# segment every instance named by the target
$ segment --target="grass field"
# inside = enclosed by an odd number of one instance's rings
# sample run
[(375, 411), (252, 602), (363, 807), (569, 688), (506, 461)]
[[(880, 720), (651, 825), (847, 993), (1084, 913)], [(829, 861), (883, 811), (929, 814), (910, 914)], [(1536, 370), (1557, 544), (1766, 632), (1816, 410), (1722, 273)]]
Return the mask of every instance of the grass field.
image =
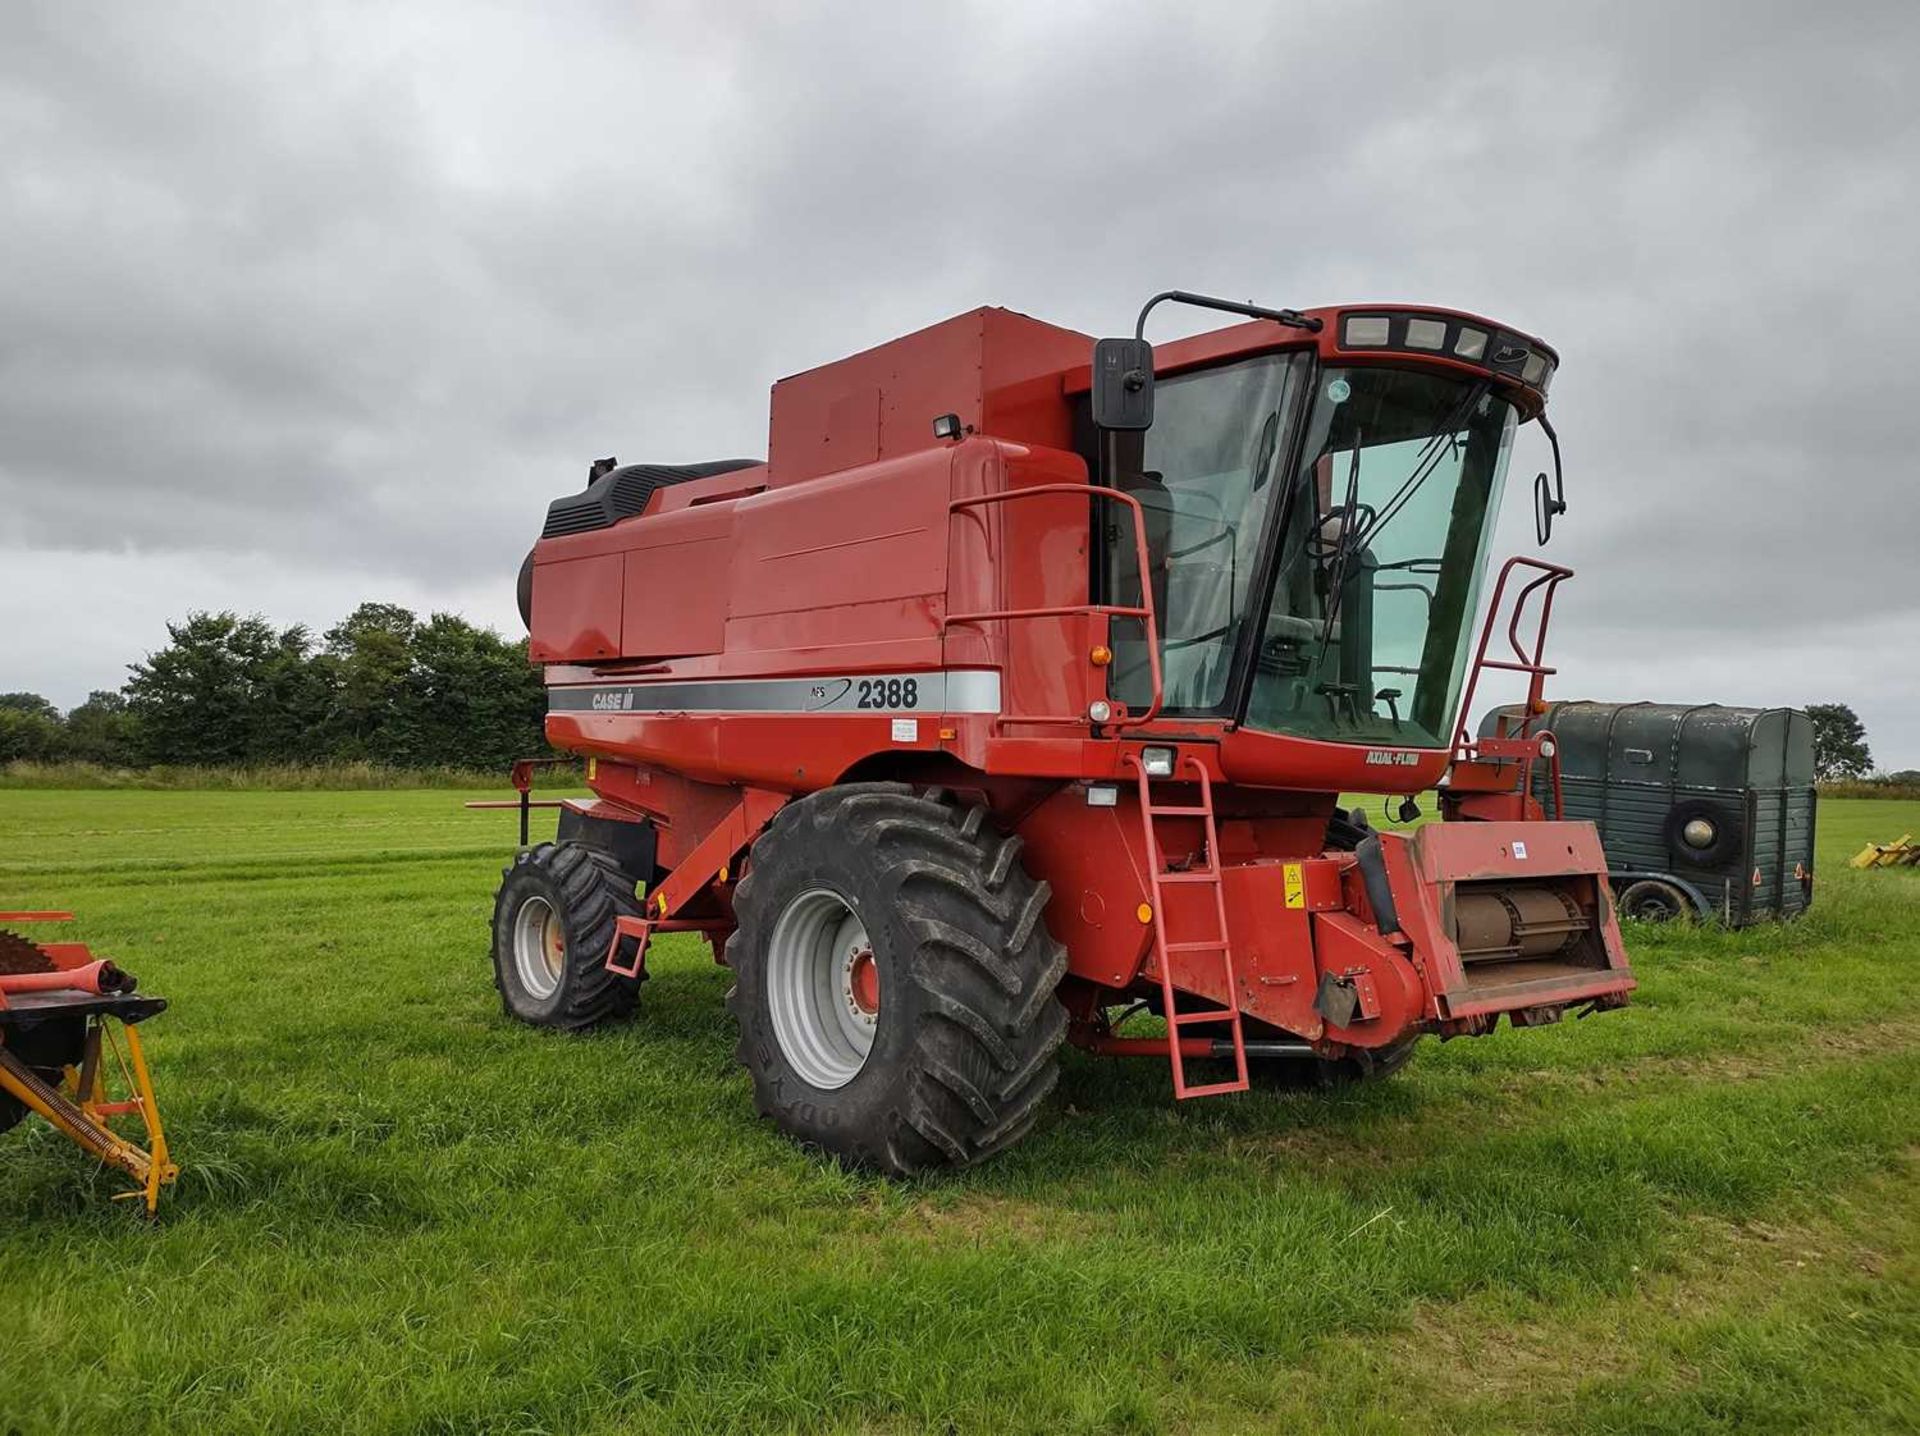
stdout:
[(85, 936), (176, 1004), (146, 1031), (184, 1175), (154, 1225), (105, 1196), (117, 1186), (36, 1123), (0, 1137), (0, 1432), (508, 1431), (1913, 1432), (1920, 1424), (1920, 871), (1853, 874), (1840, 861), (1865, 841), (1920, 829), (1920, 803), (1824, 803), (1820, 889), (1804, 922), (1739, 934), (1638, 929), (1629, 940), (1643, 985), (1631, 1010), (1549, 1029), (1425, 1047), (1402, 1078), (1338, 1095), (1250, 1095), (1174, 1107), (1164, 1065), (1069, 1058), (1050, 1118), (1023, 1147), (976, 1173), (903, 1185), (848, 1175), (792, 1147), (754, 1117), (721, 1000), (728, 979), (692, 940), (663, 941), (635, 1024), (575, 1040), (507, 1024), (485, 966), (491, 892), (513, 836), (511, 814), (462, 812), (452, 792), (9, 792), (0, 794), (0, 906), (72, 906)]

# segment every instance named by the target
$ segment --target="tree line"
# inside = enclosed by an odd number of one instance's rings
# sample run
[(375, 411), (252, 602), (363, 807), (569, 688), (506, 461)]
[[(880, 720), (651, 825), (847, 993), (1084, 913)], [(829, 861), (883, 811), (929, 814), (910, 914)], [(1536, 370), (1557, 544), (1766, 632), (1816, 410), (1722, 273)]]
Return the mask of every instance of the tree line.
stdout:
[(168, 626), (169, 643), (129, 669), (129, 679), (119, 690), (95, 692), (65, 715), (37, 693), (0, 693), (0, 761), (83, 761), (115, 766), (370, 763), (394, 767), (502, 768), (517, 758), (544, 752), (545, 694), (540, 674), (528, 664), (526, 645), (446, 613), (422, 619), (401, 606), (368, 602), (316, 639), (305, 625), (277, 629), (261, 616), (198, 612)]
[[(512, 641), (451, 614), (434, 614), (424, 620), (401, 606), (368, 602), (316, 639), (303, 624), (277, 630), (262, 616), (199, 612), (168, 626), (169, 644), (131, 668), (121, 689), (98, 692), (64, 715), (47, 698), (28, 692), (0, 693), (0, 763), (78, 761), (114, 766), (222, 766), (364, 762), (399, 768), (450, 767), (497, 769), (520, 757), (544, 753), (545, 695), (541, 677), (528, 663), (525, 640)], [(1814, 730), (1817, 777), (1823, 782), (1865, 779), (1874, 768), (1864, 728), (1850, 705), (1808, 704)], [(1920, 772), (1891, 775), (1896, 782), (1920, 780)]]

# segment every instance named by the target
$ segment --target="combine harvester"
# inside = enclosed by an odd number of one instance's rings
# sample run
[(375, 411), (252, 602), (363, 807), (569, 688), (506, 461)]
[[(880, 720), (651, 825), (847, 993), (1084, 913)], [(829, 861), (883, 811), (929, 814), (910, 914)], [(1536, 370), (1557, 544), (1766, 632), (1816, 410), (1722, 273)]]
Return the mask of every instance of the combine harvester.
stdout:
[[(1632, 987), (1593, 825), (1550, 819), (1529, 778), (1556, 750), (1540, 729), (1546, 622), (1565, 568), (1515, 557), (1499, 573), (1476, 651), (1470, 639), (1515, 430), (1543, 416), (1556, 355), (1536, 339), (1465, 313), (1395, 305), (1281, 311), (1172, 291), (1146, 305), (1132, 339), (1094, 339), (997, 308), (976, 311), (773, 386), (769, 458), (669, 467), (596, 462), (585, 491), (555, 500), (519, 580), (533, 660), (546, 668), (551, 743), (586, 758), (591, 800), (563, 803), (557, 841), (521, 850), (498, 891), (493, 927), (495, 980), (510, 1015), (574, 1031), (632, 1010), (652, 936), (698, 931), (733, 973), (739, 1048), (762, 1114), (847, 1163), (902, 1174), (986, 1158), (1027, 1133), (1056, 1080), (1058, 1047), (1166, 1058), (1178, 1098), (1236, 1092), (1269, 1075), (1379, 1076), (1401, 1066), (1420, 1035), (1470, 1036), (1623, 1005)], [(1343, 791), (1410, 795), (1438, 786), (1442, 819), (1402, 836), (1336, 806)], [(1461, 719), (1488, 669), (1526, 675), (1529, 717), (1477, 738)], [(1248, 322), (1153, 348), (1143, 337), (1148, 312), (1166, 300), (1236, 314)], [(1556, 475), (1534, 486), (1539, 539), (1564, 507)], [(1140, 1011), (1161, 1019), (1149, 1034), (1122, 1029)]]
[[(143, 1200), (149, 1215), (156, 1210), (161, 1189), (179, 1175), (168, 1157), (167, 1144), (136, 1025), (166, 1009), (163, 998), (136, 995), (136, 979), (78, 943), (37, 943), (0, 928), (0, 1133), (16, 1125), (31, 1113), (39, 1115), (97, 1160), (130, 1176), (138, 1186), (118, 1199)], [(0, 912), (0, 924), (72, 921), (71, 912)], [(137, 1116), (145, 1132), (145, 1146), (112, 1130), (111, 1118)]]

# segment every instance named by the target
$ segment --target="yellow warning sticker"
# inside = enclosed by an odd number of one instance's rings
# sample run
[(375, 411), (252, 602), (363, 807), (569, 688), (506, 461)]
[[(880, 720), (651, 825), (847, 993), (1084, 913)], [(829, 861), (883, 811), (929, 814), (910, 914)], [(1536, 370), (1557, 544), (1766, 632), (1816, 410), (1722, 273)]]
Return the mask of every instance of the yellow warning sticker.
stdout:
[(1303, 868), (1300, 863), (1286, 863), (1283, 867), (1285, 906), (1290, 909), (1301, 909), (1305, 906)]

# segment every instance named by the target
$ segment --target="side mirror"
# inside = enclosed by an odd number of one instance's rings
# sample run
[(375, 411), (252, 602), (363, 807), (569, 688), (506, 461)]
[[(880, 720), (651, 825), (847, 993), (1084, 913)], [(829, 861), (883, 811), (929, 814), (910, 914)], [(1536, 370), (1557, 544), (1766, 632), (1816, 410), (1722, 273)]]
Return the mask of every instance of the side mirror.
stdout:
[(1143, 431), (1151, 427), (1153, 420), (1154, 359), (1152, 346), (1143, 339), (1111, 338), (1097, 341), (1093, 352), (1091, 401), (1093, 424), (1105, 430)]
[(1534, 489), (1537, 544), (1544, 546), (1550, 539), (1554, 518), (1566, 511), (1567, 506), (1562, 492), (1557, 492), (1554, 486), (1550, 485), (1548, 474), (1543, 471), (1537, 474)]

